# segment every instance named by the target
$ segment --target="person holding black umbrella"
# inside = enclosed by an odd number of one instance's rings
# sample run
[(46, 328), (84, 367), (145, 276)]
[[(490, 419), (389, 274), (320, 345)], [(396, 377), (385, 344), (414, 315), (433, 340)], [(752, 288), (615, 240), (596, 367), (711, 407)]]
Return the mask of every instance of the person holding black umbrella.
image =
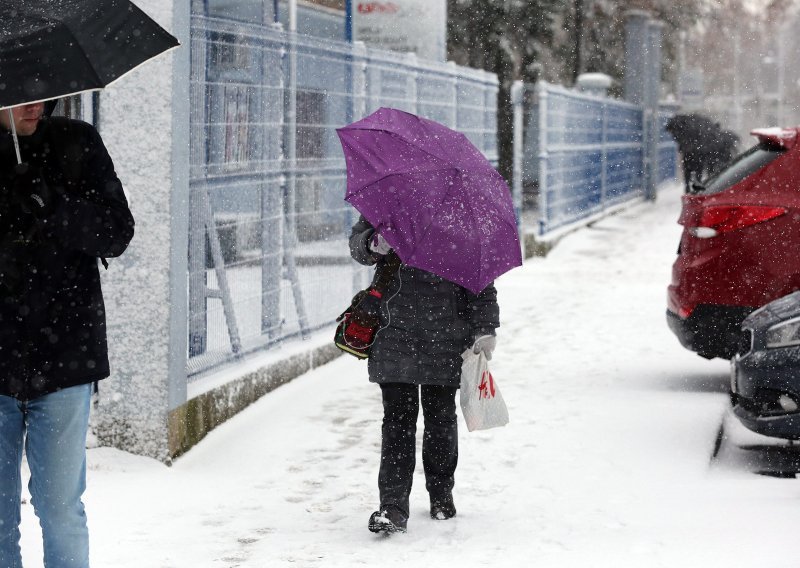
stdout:
[(30, 466), (32, 503), (43, 530), (45, 568), (86, 568), (90, 565), (88, 531), (81, 497), (85, 487), (86, 463), (85, 449), (92, 384), (110, 375), (104, 305), (97, 262), (123, 253), (134, 234), (134, 221), (113, 163), (96, 128), (81, 121), (50, 117), (57, 98), (102, 89), (150, 59), (177, 47), (180, 42), (128, 0), (0, 0), (0, 481), (0, 568), (21, 568), (19, 523), (23, 445)]
[[(42, 102), (14, 107), (11, 113), (0, 112), (0, 480), (0, 566), (11, 568), (21, 567), (19, 540), (21, 478), (20, 469), (24, 445), (31, 474), (30, 487), (34, 509), (41, 523), (44, 545), (44, 565), (49, 568), (85, 568), (89, 566), (88, 531), (81, 497), (86, 485), (86, 438), (93, 383), (109, 376), (104, 304), (100, 284), (98, 259), (121, 255), (134, 235), (134, 221), (112, 161), (96, 129), (81, 121), (48, 117), (55, 104)], [(17, 166), (11, 132), (11, 116), (18, 136), (20, 151), (27, 161)]]

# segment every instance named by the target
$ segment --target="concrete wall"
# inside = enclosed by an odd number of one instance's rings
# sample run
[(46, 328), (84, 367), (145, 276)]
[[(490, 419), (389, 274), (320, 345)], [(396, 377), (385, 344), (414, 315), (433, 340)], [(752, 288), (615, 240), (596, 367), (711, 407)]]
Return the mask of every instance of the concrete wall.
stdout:
[(104, 91), (100, 100), (100, 130), (124, 187), (136, 222), (136, 235), (123, 257), (111, 260), (109, 269), (103, 276), (103, 287), (107, 305), (108, 329), (112, 376), (100, 384), (100, 399), (93, 421), (99, 442), (163, 460), (168, 458), (168, 412), (185, 402), (185, 386), (173, 380), (182, 373), (186, 358), (185, 319), (186, 255), (186, 218), (188, 191), (189, 0), (139, 0), (138, 5), (182, 42), (182, 46), (143, 65)]

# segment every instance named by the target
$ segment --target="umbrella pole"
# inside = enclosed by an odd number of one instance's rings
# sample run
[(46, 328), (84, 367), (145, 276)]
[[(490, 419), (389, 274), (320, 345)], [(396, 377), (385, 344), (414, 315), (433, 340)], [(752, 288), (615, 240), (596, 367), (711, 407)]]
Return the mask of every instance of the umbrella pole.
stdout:
[(22, 163), (19, 144), (13, 113), (11, 108), (8, 108), (7, 111), (9, 116), (9, 120), (11, 128), (12, 136), (14, 143), (17, 161), (18, 165)]

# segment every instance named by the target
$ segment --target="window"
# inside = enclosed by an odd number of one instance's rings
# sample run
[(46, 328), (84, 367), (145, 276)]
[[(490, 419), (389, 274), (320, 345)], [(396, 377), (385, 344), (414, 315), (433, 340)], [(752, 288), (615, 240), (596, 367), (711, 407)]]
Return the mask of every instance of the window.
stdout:
[(250, 64), (250, 48), (237, 41), (236, 36), (226, 33), (209, 33), (209, 51), (208, 55), (210, 64), (213, 70), (217, 73), (223, 72), (227, 70), (240, 70), (249, 68)]
[(324, 145), (324, 135), (325, 97), (324, 93), (312, 91), (297, 90), (297, 159), (325, 158)]
[(249, 124), (250, 89), (230, 86), (225, 88), (224, 107), (224, 162), (229, 164), (246, 162), (249, 158), (250, 131)]
[(53, 112), (53, 115), (58, 116), (62, 116), (70, 118), (81, 119), (82, 117), (82, 103), (80, 94), (74, 96), (66, 97), (59, 100)]
[(733, 186), (767, 165), (782, 155), (786, 150), (782, 148), (761, 143), (743, 153), (718, 174), (707, 181), (704, 188), (698, 192), (705, 195), (719, 193)]

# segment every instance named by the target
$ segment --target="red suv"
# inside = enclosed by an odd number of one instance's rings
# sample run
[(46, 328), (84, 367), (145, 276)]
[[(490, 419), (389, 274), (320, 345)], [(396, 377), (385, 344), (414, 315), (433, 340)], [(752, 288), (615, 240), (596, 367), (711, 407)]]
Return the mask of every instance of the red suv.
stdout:
[(800, 289), (800, 128), (770, 128), (752, 131), (759, 143), (736, 158), (716, 176), (693, 186), (693, 192), (684, 196), (682, 211), (678, 222), (684, 227), (668, 291), (667, 319), (670, 327), (684, 346), (706, 358), (732, 358), (742, 337), (740, 326), (744, 318), (757, 308), (775, 299)]

